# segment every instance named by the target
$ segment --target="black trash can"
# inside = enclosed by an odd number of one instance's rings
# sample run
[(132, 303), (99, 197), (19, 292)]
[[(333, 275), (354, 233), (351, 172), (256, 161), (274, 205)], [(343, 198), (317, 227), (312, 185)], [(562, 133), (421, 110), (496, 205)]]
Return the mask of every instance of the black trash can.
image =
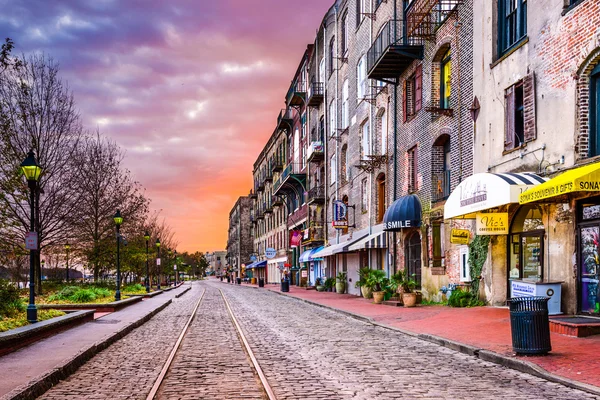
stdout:
[(239, 276), (237, 279), (236, 277), (237, 284), (240, 285), (241, 285), (241, 282), (242, 280)]
[(550, 334), (548, 312), (548, 297), (517, 297), (509, 300), (511, 326), (513, 349), (514, 352), (520, 354), (547, 354), (551, 349)]
[(231, 280), (229, 276), (227, 276), (227, 281), (229, 284)]
[(289, 292), (289, 288), (290, 284), (289, 280), (284, 280), (282, 281), (281, 282), (281, 292)]
[(264, 287), (264, 278), (258, 278), (258, 287)]

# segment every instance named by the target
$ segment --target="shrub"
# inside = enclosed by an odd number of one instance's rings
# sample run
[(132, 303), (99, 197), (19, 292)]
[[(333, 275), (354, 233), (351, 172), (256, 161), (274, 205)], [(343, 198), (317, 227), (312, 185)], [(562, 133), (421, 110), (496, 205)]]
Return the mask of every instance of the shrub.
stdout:
[(92, 289), (97, 298), (101, 298), (108, 297), (112, 295), (112, 292), (109, 290), (105, 288), (104, 288), (92, 287), (94, 288), (90, 288), (91, 291)]
[(145, 287), (142, 285), (138, 283), (136, 284), (128, 285), (124, 287), (123, 291), (126, 292), (132, 292), (145, 291)]
[(448, 305), (452, 307), (471, 307), (483, 305), (483, 303), (473, 293), (464, 291), (462, 289), (458, 289), (453, 291), (448, 301)]
[(76, 303), (83, 303), (90, 302), (96, 300), (96, 294), (94, 290), (92, 289), (79, 289), (79, 290), (70, 296), (69, 295), (69, 300), (70, 300)]
[(77, 291), (81, 290), (79, 287), (75, 286), (66, 286), (56, 293), (48, 297), (49, 302), (50, 301), (63, 300), (69, 300), (71, 296), (73, 296)]
[(19, 296), (19, 289), (7, 280), (0, 279), (0, 317), (5, 316), (11, 315), (19, 311), (23, 310), (24, 306)]

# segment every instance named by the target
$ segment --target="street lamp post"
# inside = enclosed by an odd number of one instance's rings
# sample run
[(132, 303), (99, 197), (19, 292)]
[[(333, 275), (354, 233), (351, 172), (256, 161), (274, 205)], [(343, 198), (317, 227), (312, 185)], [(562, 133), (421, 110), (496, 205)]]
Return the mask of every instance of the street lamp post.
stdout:
[(177, 279), (178, 275), (177, 266), (177, 251), (175, 251), (174, 254), (174, 268), (175, 282), (175, 286), (177, 286)]
[(149, 244), (150, 234), (146, 231), (144, 238), (145, 238), (146, 244), (146, 292), (149, 293), (150, 291), (149, 270)]
[(44, 274), (45, 260), (41, 260), (41, 275), (43, 281)]
[(42, 168), (36, 162), (33, 150), (30, 150), (25, 160), (20, 165), (21, 169), (27, 180), (30, 191), (30, 232), (27, 236), (35, 243), (27, 243), (30, 250), (30, 270), (29, 283), (30, 287), (29, 294), (29, 304), (27, 308), (27, 320), (31, 323), (37, 322), (37, 309), (35, 305), (35, 270), (34, 266), (35, 260), (35, 253), (38, 247), (38, 238), (35, 232), (35, 220), (34, 216), (35, 204), (35, 193)]
[(157, 267), (158, 271), (157, 278), (157, 290), (160, 290), (161, 288), (161, 282), (160, 265), (161, 261), (160, 260), (160, 246), (161, 244), (159, 239), (157, 238), (155, 244), (157, 248), (157, 259), (156, 257), (157, 263)]
[(70, 245), (68, 242), (64, 245), (64, 249), (66, 250), (66, 281), (68, 284), (69, 280), (69, 255)]
[(121, 242), (120, 233), (120, 225), (124, 222), (119, 209), (117, 211), (113, 218), (116, 225), (117, 241), (117, 267), (116, 286), (115, 301), (121, 301), (120, 284), (120, 240)]

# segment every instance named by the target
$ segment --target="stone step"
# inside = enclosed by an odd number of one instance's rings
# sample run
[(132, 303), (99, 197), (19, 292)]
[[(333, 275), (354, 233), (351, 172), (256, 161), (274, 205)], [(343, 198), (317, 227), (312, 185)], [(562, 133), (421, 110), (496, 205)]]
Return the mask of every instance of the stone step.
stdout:
[(600, 319), (589, 318), (580, 316), (562, 316), (558, 317), (552, 317), (549, 319), (550, 325), (550, 332), (552, 332), (575, 337), (585, 337), (600, 334)]
[(403, 306), (403, 302), (399, 301), (387, 300), (389, 301), (383, 301), (383, 303), (381, 304), (385, 305), (399, 307)]

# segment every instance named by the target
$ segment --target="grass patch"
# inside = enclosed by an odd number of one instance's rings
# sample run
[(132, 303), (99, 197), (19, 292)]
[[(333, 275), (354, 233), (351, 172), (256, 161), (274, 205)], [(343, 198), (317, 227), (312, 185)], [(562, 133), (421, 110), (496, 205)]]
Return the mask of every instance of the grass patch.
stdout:
[(38, 297), (37, 302), (41, 304), (84, 304), (88, 303), (101, 304), (112, 302), (114, 298), (114, 292), (103, 287), (99, 287), (89, 286), (85, 287), (71, 286), (66, 286), (55, 293)]
[[(0, 317), (0, 332), (4, 332), (13, 329), (23, 326), (29, 325), (29, 322), (27, 320), (26, 312), (21, 312), (21, 311), (9, 317)], [(65, 315), (66, 313), (62, 311), (56, 310), (38, 310), (38, 321), (48, 320), (49, 319)]]

